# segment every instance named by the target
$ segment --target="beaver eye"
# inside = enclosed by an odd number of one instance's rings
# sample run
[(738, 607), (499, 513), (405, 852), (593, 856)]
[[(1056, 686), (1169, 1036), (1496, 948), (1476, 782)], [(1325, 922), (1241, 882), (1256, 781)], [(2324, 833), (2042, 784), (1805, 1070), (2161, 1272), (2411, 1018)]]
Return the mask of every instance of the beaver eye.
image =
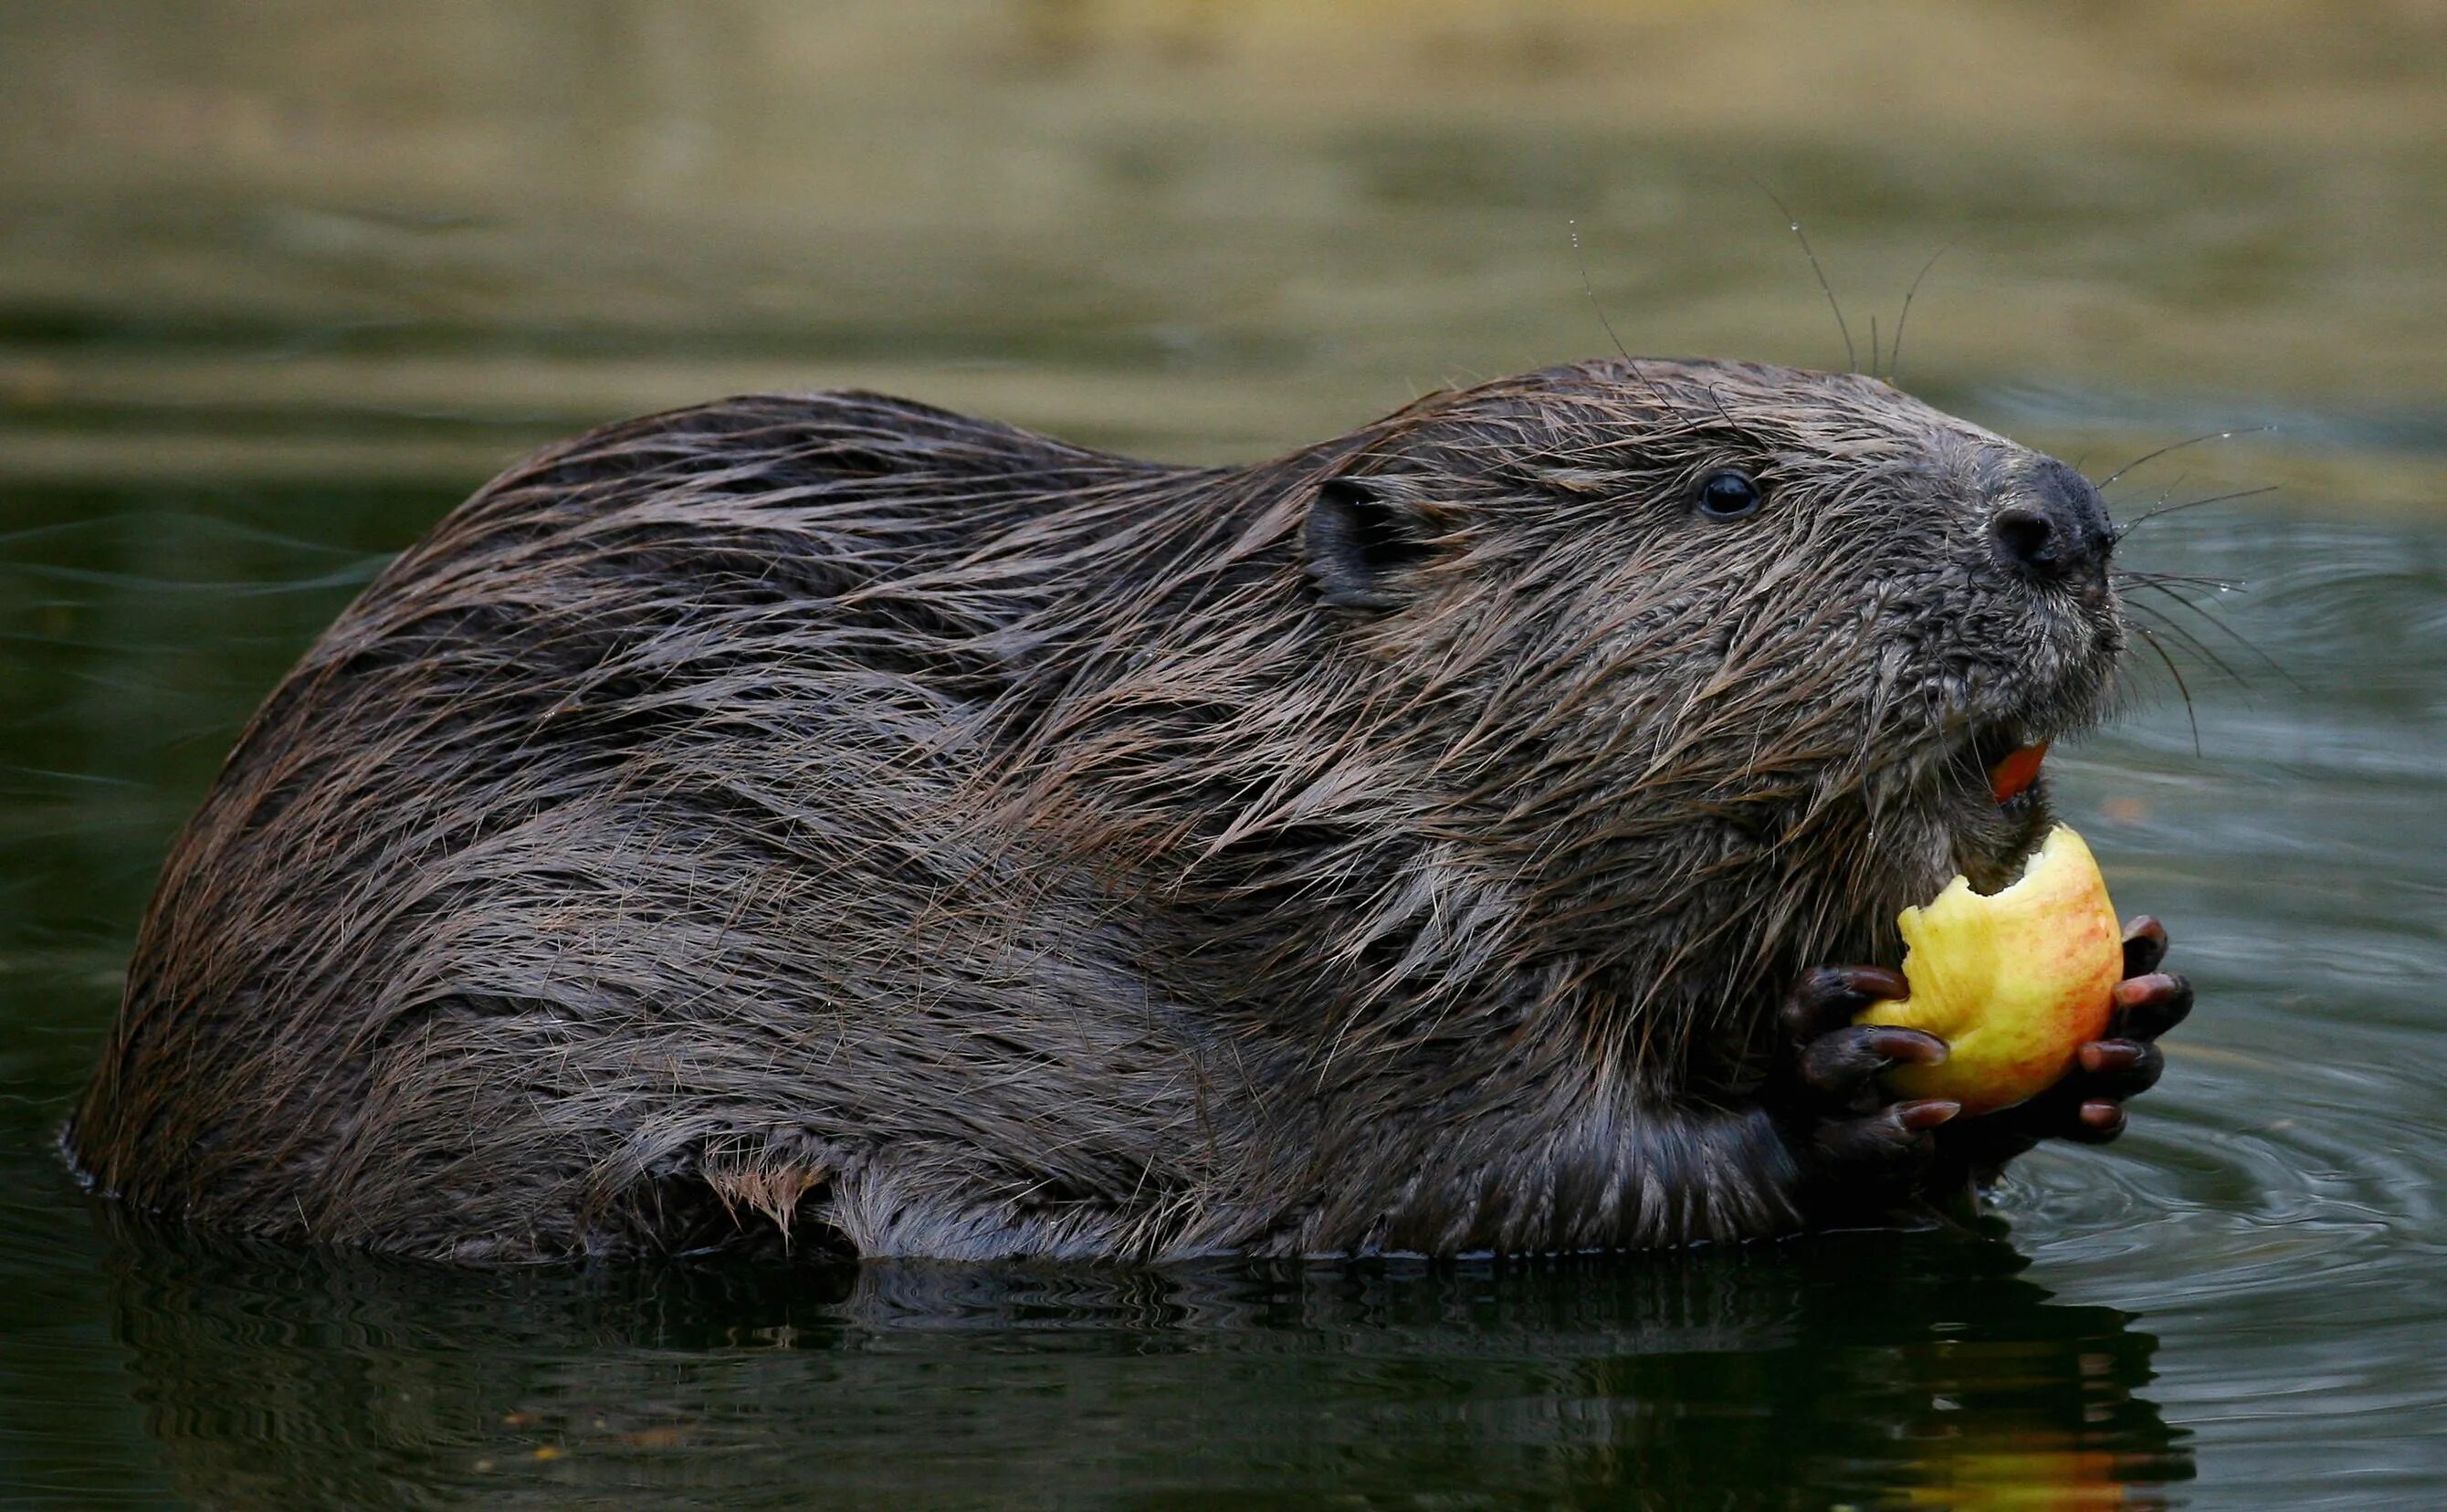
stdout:
[(1737, 519), (1755, 512), (1763, 501), (1762, 493), (1755, 481), (1743, 472), (1728, 469), (1710, 473), (1698, 485), (1696, 503), (1700, 512), (1712, 519), (1722, 520)]

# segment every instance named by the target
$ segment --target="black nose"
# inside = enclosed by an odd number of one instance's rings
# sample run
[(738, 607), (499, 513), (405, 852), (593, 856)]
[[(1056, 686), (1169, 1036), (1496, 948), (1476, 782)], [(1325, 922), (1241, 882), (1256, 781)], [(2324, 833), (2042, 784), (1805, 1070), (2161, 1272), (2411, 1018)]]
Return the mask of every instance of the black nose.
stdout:
[(2014, 501), (1994, 514), (1989, 530), (1998, 557), (2008, 567), (2036, 582), (2073, 583), (2100, 580), (2115, 541), (2103, 505), (2090, 483), (2072, 468), (2051, 459), (2018, 485)]

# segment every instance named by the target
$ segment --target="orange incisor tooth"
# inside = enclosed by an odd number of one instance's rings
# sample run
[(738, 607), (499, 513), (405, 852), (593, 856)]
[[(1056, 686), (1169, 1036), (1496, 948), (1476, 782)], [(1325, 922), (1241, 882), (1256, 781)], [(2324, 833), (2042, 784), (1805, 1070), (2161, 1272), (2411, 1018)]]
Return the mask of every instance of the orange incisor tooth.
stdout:
[(2001, 804), (2026, 790), (2037, 780), (2049, 747), (2046, 741), (2016, 749), (1994, 765), (1990, 770), (1991, 789), (1996, 802)]

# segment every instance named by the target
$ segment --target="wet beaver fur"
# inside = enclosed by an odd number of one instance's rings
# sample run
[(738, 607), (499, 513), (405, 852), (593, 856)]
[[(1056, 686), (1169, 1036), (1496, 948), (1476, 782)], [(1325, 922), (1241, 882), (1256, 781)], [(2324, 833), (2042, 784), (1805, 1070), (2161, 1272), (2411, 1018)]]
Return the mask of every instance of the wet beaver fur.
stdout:
[(2045, 783), (2000, 803), (1987, 768), (2102, 711), (2123, 643), (2102, 503), (2074, 470), (1859, 375), (1626, 358), (1570, 366), (1430, 398), (1335, 441), (1242, 469), (1161, 466), (866, 393), (739, 399), (608, 427), (514, 467), (403, 556), (313, 647), (257, 715), (165, 866), (103, 1061), (68, 1137), (91, 1181), (132, 1204), (231, 1231), (501, 1262), (756, 1245), (938, 1257), (1542, 1252), (1754, 1237), (1921, 1212), (2042, 1136), (2111, 1137), (2190, 996), (2146, 920), (2129, 945), (2122, 1024), (2057, 1091), (2015, 1112), (1949, 1124), (1953, 1104), (1883, 1102), (1875, 1071), (1944, 1053), (1925, 1034), (1844, 1027), (1868, 997), (1900, 994), (1895, 961), (1894, 914), (1960, 871), (2001, 882), (2046, 827)]

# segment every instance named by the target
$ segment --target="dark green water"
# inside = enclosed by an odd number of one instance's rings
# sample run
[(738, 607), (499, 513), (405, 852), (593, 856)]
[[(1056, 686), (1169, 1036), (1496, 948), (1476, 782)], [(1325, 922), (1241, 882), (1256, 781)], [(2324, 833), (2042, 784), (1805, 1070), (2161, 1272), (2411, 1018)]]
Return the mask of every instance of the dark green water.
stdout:
[[(1604, 6), (1556, 7), (1544, 31), (1455, 0), (1354, 35), (1147, 5), (735, 6), (708, 27), (684, 7), (462, 8), (414, 28), (336, 2), (275, 27), (245, 8), (1, 8), (0, 328), (0, 1503), (34, 1505), (1400, 1505), (2419, 1507), (2447, 1499), (2447, 153), (2430, 97), (2447, 44), (2410, 22), (2228, 33), (1999, 8), (1978, 31), (1903, 3), (1851, 13), (1887, 74), (1812, 70), (1829, 37), (1794, 9), (1734, 7), (1758, 33)], [(1840, 365), (1833, 324), (1754, 176), (1796, 200), (1861, 330), (1938, 246), (1960, 241), (1915, 305), (1906, 376), (1937, 402), (2104, 473), (2154, 447), (2242, 425), (2275, 428), (2154, 461), (2110, 489), (2119, 514), (2271, 483), (2278, 493), (2153, 520), (2126, 548), (2134, 564), (2247, 584), (2191, 609), (2144, 597), (2186, 682), (2051, 765), (2123, 906), (2165, 917), (2203, 1005), (2114, 1149), (2040, 1151), (2016, 1169), (1984, 1238), (1867, 1234), (1594, 1264), (469, 1275), (340, 1257), (218, 1251), (134, 1227), (78, 1193), (50, 1140), (90, 1061), (159, 856), (256, 698), (378, 564), (522, 447), (615, 414), (752, 388), (862, 382), (1153, 453), (1243, 458), (1340, 428), (1435, 383), (1603, 350), (1565, 230), (1582, 220), (1597, 289), (1629, 345)], [(1771, 118), (1686, 84), (1694, 76), (1779, 80)], [(1862, 80), (1897, 116), (1861, 121)]]

